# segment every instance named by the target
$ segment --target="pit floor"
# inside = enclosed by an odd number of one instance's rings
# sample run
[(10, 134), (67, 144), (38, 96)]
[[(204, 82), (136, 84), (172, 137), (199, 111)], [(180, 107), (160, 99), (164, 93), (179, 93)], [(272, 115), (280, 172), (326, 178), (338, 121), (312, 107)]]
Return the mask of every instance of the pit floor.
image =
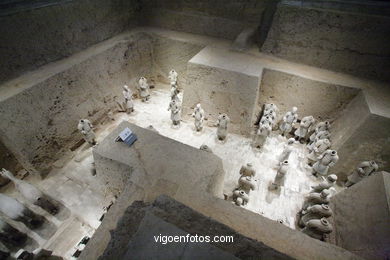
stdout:
[[(310, 169), (306, 165), (307, 148), (302, 144), (294, 144), (294, 148), (289, 160), (291, 166), (286, 176), (285, 183), (279, 193), (268, 191), (268, 185), (274, 179), (279, 158), (287, 139), (273, 132), (261, 150), (255, 149), (251, 147), (252, 139), (234, 134), (228, 134), (227, 141), (221, 142), (216, 139), (216, 127), (212, 126), (217, 122), (204, 121), (205, 126), (201, 132), (196, 132), (193, 121), (182, 120), (180, 127), (173, 127), (170, 118), (170, 113), (167, 109), (170, 101), (170, 92), (167, 85), (158, 85), (158, 88), (151, 90), (151, 100), (145, 103), (138, 99), (134, 100), (135, 111), (129, 115), (125, 113), (118, 113), (114, 115), (115, 121), (107, 121), (95, 126), (98, 142), (102, 140), (121, 122), (125, 120), (144, 128), (151, 125), (162, 135), (197, 148), (204, 144), (210, 147), (214, 153), (222, 159), (225, 172), (224, 194), (229, 194), (237, 187), (239, 176), (239, 171), (242, 165), (251, 162), (256, 170), (256, 190), (251, 192), (249, 202), (244, 208), (274, 220), (282, 220), (285, 225), (295, 230), (296, 213), (301, 209), (305, 196), (310, 192), (310, 187), (320, 182), (312, 175)], [(54, 169), (44, 180), (40, 180), (33, 176), (28, 176), (25, 180), (34, 184), (49, 195), (63, 203), (71, 212), (70, 217), (64, 220), (60, 220), (25, 202), (15, 190), (13, 185), (7, 185), (2, 191), (16, 197), (37, 212), (43, 214), (54, 224), (57, 229), (56, 233), (49, 239), (44, 239), (34, 232), (28, 231), (28, 235), (34, 239), (40, 247), (53, 250), (54, 254), (64, 256), (65, 259), (73, 259), (72, 254), (83, 246), (76, 246), (84, 236), (91, 236), (100, 224), (99, 220), (108, 205), (115, 200), (108, 192), (101, 192), (105, 189), (92, 175), (93, 164), (92, 150), (89, 145), (85, 144), (78, 149), (53, 164)]]

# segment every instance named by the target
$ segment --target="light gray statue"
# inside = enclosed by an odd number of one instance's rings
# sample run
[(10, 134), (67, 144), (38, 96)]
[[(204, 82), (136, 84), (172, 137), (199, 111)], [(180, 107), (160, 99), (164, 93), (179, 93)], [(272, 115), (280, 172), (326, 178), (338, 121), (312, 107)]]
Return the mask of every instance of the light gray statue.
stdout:
[(269, 189), (272, 190), (276, 190), (280, 188), (282, 186), (284, 186), (285, 176), (286, 175), (289, 168), (289, 162), (286, 160), (282, 162), (280, 162), (274, 181), (270, 184)]
[(351, 175), (348, 176), (348, 179), (346, 183), (346, 186), (349, 187), (359, 182), (363, 179), (369, 176), (373, 173), (377, 171), (378, 171), (378, 166), (376, 162), (374, 161), (363, 161), (357, 166), (356, 170), (353, 171)]
[(305, 201), (303, 205), (302, 212), (303, 212), (310, 206), (318, 204), (328, 204), (330, 199), (331, 194), (329, 190), (328, 189), (324, 189), (319, 193), (316, 192), (310, 193), (309, 194), (305, 199)]
[(321, 122), (317, 124), (315, 130), (310, 137), (310, 142), (314, 142), (315, 140), (316, 135), (320, 132), (323, 131), (328, 131), (329, 133), (330, 127), (330, 123), (327, 121), (323, 122)]
[(313, 219), (308, 221), (304, 229), (302, 229), (302, 232), (312, 237), (320, 240), (324, 240), (324, 235), (327, 234), (331, 233), (333, 230), (333, 228), (326, 218), (322, 218), (320, 219)]
[(272, 110), (276, 112), (278, 111), (278, 109), (276, 105), (272, 103), (268, 103), (270, 104), (265, 104), (264, 107), (264, 113), (262, 114), (266, 114), (268, 111)]
[(46, 195), (38, 189), (32, 185), (22, 180), (20, 180), (14, 177), (12, 173), (5, 169), (1, 169), (0, 176), (7, 178), (13, 182), (15, 186), (18, 191), (25, 199), (29, 201), (33, 204), (38, 206), (42, 208), (46, 211), (53, 215), (57, 214), (58, 212), (58, 207), (54, 205), (47, 195)]
[(326, 179), (323, 178), (322, 182), (315, 186), (312, 186), (312, 191), (310, 192), (320, 192), (325, 189), (329, 189), (333, 187), (337, 180), (338, 179), (336, 175), (334, 174), (330, 174), (332, 175), (328, 175)]
[(170, 105), (169, 103), (168, 112), (170, 109), (171, 113), (171, 119), (173, 123), (173, 125), (178, 125), (180, 124), (181, 116), (181, 108), (179, 103), (175, 100), (171, 100)]
[(239, 172), (241, 176), (247, 176), (254, 177), (256, 174), (256, 172), (254, 168), (253, 167), (252, 163), (246, 163), (248, 164), (244, 165), (240, 168), (240, 172)]
[(238, 183), (239, 185), (239, 189), (244, 191), (248, 194), (249, 194), (251, 190), (255, 190), (255, 182), (252, 177), (253, 176), (241, 176), (239, 179)]
[(253, 146), (257, 148), (261, 148), (264, 144), (272, 129), (270, 122), (265, 120), (264, 122), (259, 124), (259, 129), (258, 129), (254, 138), (254, 141)]
[(329, 140), (327, 139), (320, 139), (313, 143), (312, 147), (311, 145), (311, 150), (308, 156), (308, 158), (309, 160), (314, 162), (318, 160), (318, 157), (330, 148), (331, 144)]
[(227, 134), (228, 130), (227, 132), (228, 125), (230, 121), (230, 119), (226, 114), (222, 114), (218, 116), (217, 129), (217, 136), (220, 141), (221, 139), (221, 141), (226, 139)]
[(237, 206), (241, 206), (246, 205), (249, 201), (249, 197), (247, 193), (245, 193), (245, 191), (236, 189), (233, 193), (233, 200)]
[(21, 232), (10, 225), (1, 219), (0, 220), (0, 242), (2, 242), (6, 247), (11, 248), (18, 248), (23, 247), (27, 239), (27, 235)]
[(307, 116), (303, 118), (302, 119), (298, 128), (294, 133), (298, 141), (304, 141), (306, 138), (309, 132), (315, 121), (314, 117), (312, 116)]
[(130, 88), (126, 85), (124, 85), (122, 93), (125, 100), (124, 99), (124, 104), (123, 106), (128, 114), (129, 114), (134, 111), (134, 106), (132, 98), (133, 93), (132, 92)]
[(192, 115), (195, 119), (195, 127), (196, 131), (201, 131), (203, 127), (204, 115), (204, 111), (201, 107), (201, 104), (197, 104), (197, 105), (194, 109), (194, 111)]
[(78, 125), (78, 130), (83, 134), (85, 141), (92, 145), (96, 145), (95, 134), (93, 130), (93, 126), (89, 120), (85, 119), (80, 119)]
[(179, 93), (179, 91), (176, 85), (172, 85), (171, 88), (171, 100), (175, 100), (176, 102), (180, 102), (180, 99), (178, 95)]
[(317, 176), (318, 174), (323, 175), (323, 176), (328, 174), (328, 172), (329, 168), (335, 165), (339, 159), (339, 158), (336, 151), (334, 150), (328, 150), (318, 157), (318, 161), (313, 165), (313, 175)]
[(140, 96), (143, 102), (148, 101), (150, 98), (149, 88), (150, 89), (148, 82), (147, 84), (147, 79), (145, 77), (141, 77), (138, 82), (138, 87), (140, 94)]
[(311, 140), (307, 146), (309, 150), (312, 150), (315, 143), (320, 140), (325, 139), (331, 140), (330, 139), (331, 135), (329, 131), (325, 130), (323, 131), (321, 131), (317, 133), (315, 137), (313, 142), (311, 142)]
[(283, 118), (283, 122), (280, 125), (281, 135), (283, 136), (287, 133), (288, 133), (292, 130), (293, 124), (297, 121), (298, 117), (297, 111), (297, 107), (293, 107), (291, 111), (287, 112)]
[(177, 82), (178, 74), (173, 68), (169, 73), (168, 79), (170, 80), (170, 84), (173, 85), (177, 85)]
[(1, 212), (8, 217), (13, 220), (23, 222), (28, 228), (33, 229), (40, 227), (43, 223), (44, 221), (43, 217), (40, 216), (36, 214), (27, 208), (17, 200), (0, 193), (0, 212)]
[(307, 223), (309, 221), (313, 219), (320, 219), (324, 217), (327, 218), (331, 216), (332, 216), (333, 213), (331, 209), (328, 205), (324, 204), (315, 204), (317, 205), (309, 206), (306, 210), (302, 211), (302, 215), (303, 214), (300, 218), (299, 223), (298, 223), (300, 227), (304, 227)]
[(290, 155), (293, 150), (293, 144), (295, 143), (295, 139), (294, 138), (290, 138), (284, 146), (283, 152), (282, 153), (279, 157), (279, 161), (281, 162), (287, 160), (288, 160)]

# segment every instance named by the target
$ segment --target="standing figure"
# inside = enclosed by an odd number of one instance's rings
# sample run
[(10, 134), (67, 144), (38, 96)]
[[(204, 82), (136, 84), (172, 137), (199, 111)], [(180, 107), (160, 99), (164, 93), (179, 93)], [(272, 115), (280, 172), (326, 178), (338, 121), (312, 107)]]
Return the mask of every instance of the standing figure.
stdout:
[(53, 215), (57, 214), (58, 212), (58, 207), (54, 205), (48, 197), (38, 189), (32, 185), (22, 180), (20, 180), (14, 177), (12, 173), (7, 170), (3, 169), (2, 169), (0, 173), (0, 176), (7, 178), (13, 182), (16, 188), (21, 194), (25, 199), (38, 206), (42, 208), (46, 211)]
[(294, 133), (298, 141), (303, 141), (306, 139), (307, 135), (315, 121), (313, 116), (307, 116), (303, 118), (302, 119), (298, 128)]
[(134, 106), (132, 98), (133, 93), (127, 85), (124, 85), (122, 95), (123, 93), (124, 100), (125, 98), (124, 105), (125, 111), (129, 114), (134, 111)]
[(348, 176), (348, 179), (346, 183), (346, 186), (349, 187), (359, 182), (363, 179), (369, 176), (373, 173), (377, 171), (378, 171), (378, 166), (376, 162), (374, 161), (363, 161), (357, 166), (356, 170), (354, 170), (352, 174)]
[(78, 129), (84, 136), (85, 141), (92, 145), (96, 145), (95, 134), (93, 130), (93, 126), (89, 120), (85, 119), (81, 119), (79, 122), (78, 127)]
[(43, 224), (44, 220), (44, 218), (38, 215), (27, 208), (17, 200), (0, 193), (0, 212), (1, 212), (6, 216), (13, 220), (22, 222), (23, 223), (28, 227), (31, 229), (34, 229), (39, 227)]
[(263, 117), (261, 121), (260, 120), (259, 128), (256, 133), (254, 140), (254, 147), (259, 148), (261, 148), (264, 144), (267, 138), (271, 132), (272, 130), (271, 123), (268, 118), (269, 117)]
[(312, 147), (311, 145), (311, 150), (308, 156), (308, 158), (309, 160), (314, 162), (317, 161), (319, 156), (323, 153), (330, 148), (331, 144), (329, 140), (327, 139), (320, 139), (313, 143)]
[(139, 87), (140, 97), (141, 97), (143, 102), (148, 101), (150, 98), (149, 88), (149, 84), (147, 83), (147, 79), (145, 77), (141, 77), (138, 82), (139, 84), (138, 89)]
[(285, 176), (288, 170), (289, 166), (289, 162), (286, 160), (282, 162), (281, 161), (277, 172), (277, 173), (274, 180), (271, 184), (269, 188), (271, 190), (276, 190), (280, 188), (280, 187), (284, 185)]
[(292, 110), (292, 111), (287, 112), (283, 118), (283, 122), (280, 125), (280, 129), (282, 133), (281, 135), (283, 136), (286, 134), (284, 133), (289, 133), (292, 129), (294, 123), (297, 121), (298, 117), (297, 111), (297, 107), (293, 107)]
[(329, 121), (324, 121), (326, 122), (321, 122), (316, 125), (315, 131), (311, 134), (310, 139), (310, 141), (311, 143), (315, 141), (315, 138), (318, 133), (322, 131), (329, 131), (330, 127), (330, 125)]
[(239, 174), (242, 176), (247, 176), (254, 177), (256, 174), (256, 172), (254, 168), (253, 167), (252, 163), (247, 163), (247, 164), (242, 166), (240, 169)]
[(195, 125), (196, 131), (201, 131), (203, 127), (204, 115), (204, 111), (201, 107), (201, 104), (197, 104), (192, 115), (195, 119)]
[(315, 204), (317, 205), (310, 206), (305, 210), (301, 213), (303, 214), (300, 218), (299, 222), (298, 223), (300, 227), (304, 227), (307, 223), (309, 221), (313, 219), (320, 219), (324, 217), (327, 218), (331, 216), (332, 216), (333, 213), (331, 209), (328, 205), (324, 204)]
[(308, 221), (304, 229), (302, 229), (302, 232), (312, 237), (320, 240), (324, 240), (324, 235), (327, 234), (331, 233), (333, 230), (333, 228), (326, 218), (322, 218), (320, 219), (313, 219)]
[(170, 109), (171, 113), (171, 119), (173, 123), (173, 125), (178, 125), (180, 124), (181, 116), (180, 112), (181, 108), (179, 103), (175, 100), (171, 100), (170, 105), (169, 103), (168, 112)]
[(313, 165), (313, 175), (317, 176), (317, 174), (323, 175), (323, 176), (328, 174), (328, 172), (329, 168), (335, 165), (339, 159), (339, 158), (336, 151), (334, 150), (328, 150), (318, 157), (318, 161)]
[(177, 85), (177, 80), (178, 74), (173, 68), (169, 73), (168, 80), (169, 78), (171, 86), (173, 85)]
[(217, 129), (217, 136), (220, 141), (222, 141), (226, 139), (227, 134), (228, 130), (227, 132), (228, 125), (230, 121), (230, 119), (226, 114), (222, 114), (218, 116)]
[(293, 149), (293, 144), (295, 143), (295, 139), (294, 138), (290, 138), (284, 146), (283, 152), (282, 153), (279, 158), (280, 163), (282, 161), (288, 160), (291, 153)]
[(328, 175), (326, 179), (323, 179), (323, 181), (317, 185), (316, 186), (312, 186), (313, 190), (310, 192), (322, 192), (322, 190), (327, 189), (329, 189), (333, 187), (337, 180), (338, 179), (336, 175), (334, 174), (330, 174), (332, 175)]

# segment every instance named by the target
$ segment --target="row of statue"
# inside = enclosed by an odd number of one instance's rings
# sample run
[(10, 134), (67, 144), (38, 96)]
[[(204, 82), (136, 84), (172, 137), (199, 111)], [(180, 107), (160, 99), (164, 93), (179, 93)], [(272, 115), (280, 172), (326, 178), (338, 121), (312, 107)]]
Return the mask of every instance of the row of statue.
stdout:
[(325, 240), (325, 236), (333, 231), (333, 228), (328, 218), (332, 216), (333, 212), (329, 206), (330, 198), (332, 193), (331, 190), (336, 182), (337, 180), (337, 175), (332, 174), (325, 177), (327, 178), (322, 177), (322, 181), (317, 185), (312, 187), (312, 190), (306, 198), (302, 208), (298, 215), (298, 226), (302, 228), (302, 232), (314, 238), (321, 240)]
[[(0, 172), (0, 176), (8, 179), (14, 184), (16, 189), (25, 200), (34, 205), (39, 207), (53, 216), (57, 215), (60, 209), (60, 203), (51, 198), (33, 185), (17, 178), (9, 171), (3, 168)], [(41, 228), (46, 220), (44, 217), (32, 211), (16, 199), (0, 193), (0, 212), (5, 216), (12, 220), (22, 223), (30, 229), (35, 230)], [(25, 243), (27, 239), (27, 235), (13, 227), (1, 218), (0, 220), (0, 242), (10, 249), (17, 247), (22, 247)]]

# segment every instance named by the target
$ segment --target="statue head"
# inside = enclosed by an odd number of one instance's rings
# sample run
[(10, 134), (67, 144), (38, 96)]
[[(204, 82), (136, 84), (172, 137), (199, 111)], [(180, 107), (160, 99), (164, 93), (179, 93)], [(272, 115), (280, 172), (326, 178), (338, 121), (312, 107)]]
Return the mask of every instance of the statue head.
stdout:
[(248, 162), (247, 165), (248, 167), (252, 167), (254, 165), (250, 162)]
[(83, 123), (84, 123), (84, 119), (82, 119), (78, 122)]
[(377, 165), (375, 161), (371, 160), (373, 161), (370, 161), (370, 165), (372, 166), (376, 166)]
[(284, 165), (288, 165), (289, 164), (288, 160), (286, 160), (281, 163)]
[(126, 85), (124, 85), (123, 88), (125, 91), (129, 91), (129, 87)]
[(199, 102), (196, 106), (197, 109), (200, 109), (201, 108), (201, 104)]
[(297, 107), (292, 107), (292, 112), (295, 113), (297, 112)]
[(333, 156), (337, 155), (337, 153), (334, 149), (333, 151), (332, 149), (331, 154)]

